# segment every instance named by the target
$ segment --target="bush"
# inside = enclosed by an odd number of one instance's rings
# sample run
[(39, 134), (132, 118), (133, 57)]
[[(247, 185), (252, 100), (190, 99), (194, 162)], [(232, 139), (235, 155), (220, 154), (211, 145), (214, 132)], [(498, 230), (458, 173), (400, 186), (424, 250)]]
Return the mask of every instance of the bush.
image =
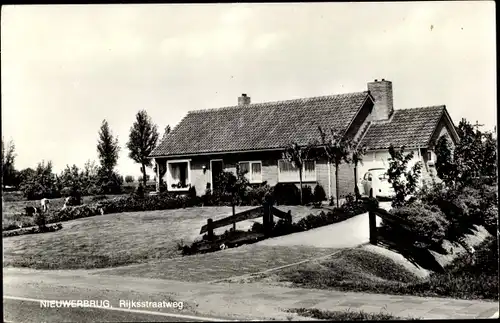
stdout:
[(497, 201), (496, 188), (484, 187), (481, 189), (470, 187), (465, 187), (462, 189), (451, 189), (441, 184), (437, 184), (432, 187), (421, 191), (418, 196), (426, 204), (433, 206), (437, 206), (444, 214), (446, 218), (450, 223), (447, 234), (447, 240), (459, 242), (465, 234), (469, 233), (474, 224), (489, 226), (489, 230), (495, 232), (491, 225), (497, 220), (493, 215)]
[(267, 183), (263, 183), (263, 184), (251, 187), (247, 190), (245, 195), (242, 201), (244, 205), (248, 205), (255, 206), (262, 205), (266, 196), (272, 195), (273, 189)]
[(264, 233), (264, 228), (263, 224), (262, 224), (258, 222), (254, 222), (250, 230), (250, 232), (257, 233)]
[[(401, 234), (396, 235), (406, 240), (405, 242), (415, 247), (422, 248), (428, 248), (436, 245), (440, 245), (446, 236), (449, 223), (444, 215), (438, 208), (419, 203), (415, 203), (410, 206), (405, 206), (393, 209), (389, 212), (400, 220), (400, 225), (414, 235)], [(396, 227), (397, 224), (391, 223), (383, 224), (396, 232), (401, 232), (399, 227)]]
[[(304, 205), (306, 205), (312, 202), (314, 202), (313, 196), (313, 192), (311, 186), (307, 185), (304, 185), (302, 191), (302, 201)], [(300, 193), (300, 190), (299, 191)]]
[(34, 220), (36, 227), (37, 225), (40, 232), (41, 232), (45, 231), (47, 222), (45, 213), (39, 212), (35, 214), (35, 220)]
[(82, 201), (81, 196), (77, 195), (73, 196), (70, 196), (67, 202), (66, 206), (77, 206), (82, 204)]
[(355, 197), (352, 193), (348, 193), (345, 197), (345, 201), (341, 206), (340, 208), (344, 213), (352, 215), (362, 214), (363, 213), (368, 212), (368, 205), (363, 201), (362, 200), (356, 201)]
[(325, 200), (326, 200), (326, 194), (324, 188), (319, 184), (317, 184), (314, 189), (313, 198), (314, 196), (314, 202), (319, 203), (320, 203)]
[(498, 227), (498, 217), (499, 215), (497, 206), (490, 206), (484, 213), (484, 225), (486, 229), (491, 235), (495, 236), (497, 235)]
[(300, 204), (300, 190), (295, 184), (291, 183), (279, 183), (274, 187), (273, 194), (273, 198), (275, 202), (279, 205), (296, 205)]
[(140, 182), (134, 192), (134, 196), (137, 198), (144, 198), (145, 194), (145, 190), (143, 184), (141, 183)]
[(274, 225), (272, 229), (272, 235), (274, 236), (278, 236), (299, 232), (304, 231), (302, 227), (300, 225), (286, 221), (282, 219), (279, 219)]
[(206, 194), (202, 195), (201, 200), (204, 206), (213, 206), (213, 196), (210, 189), (206, 189), (205, 193)]

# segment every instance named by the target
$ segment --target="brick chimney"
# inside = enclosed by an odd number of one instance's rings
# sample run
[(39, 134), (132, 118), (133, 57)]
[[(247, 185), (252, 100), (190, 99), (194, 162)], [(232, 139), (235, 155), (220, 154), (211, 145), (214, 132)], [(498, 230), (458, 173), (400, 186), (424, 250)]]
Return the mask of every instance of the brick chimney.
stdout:
[(375, 82), (368, 82), (368, 89), (375, 100), (375, 104), (373, 110), (373, 120), (388, 120), (391, 116), (394, 110), (393, 105), (393, 97), (392, 82), (388, 81), (384, 79), (380, 80), (375, 79)]
[(243, 94), (239, 97), (238, 98), (238, 106), (247, 105), (251, 103), (251, 99), (247, 94)]

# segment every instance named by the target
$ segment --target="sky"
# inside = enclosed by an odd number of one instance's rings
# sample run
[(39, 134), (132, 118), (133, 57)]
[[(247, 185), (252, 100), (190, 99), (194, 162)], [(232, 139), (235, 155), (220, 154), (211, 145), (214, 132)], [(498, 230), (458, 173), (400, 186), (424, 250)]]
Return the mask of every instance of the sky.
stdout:
[(122, 146), (117, 168), (122, 175), (140, 176), (140, 166), (129, 159), (126, 143), (137, 112), (144, 108), (158, 126), (161, 135), (166, 125), (175, 127), (188, 111), (236, 105), (238, 96), (246, 92), (254, 103), (368, 90), (367, 82), (384, 78), (393, 82), (394, 108), (398, 109), (445, 104), (456, 125), (463, 118), (483, 124), (483, 130), (492, 130), (496, 124), (496, 51), (495, 3), (491, 1), (439, 2), (229, 4), (53, 5), (19, 5), (1, 6), (1, 98), (2, 136), (6, 142), (12, 139), (16, 146), (16, 168), (36, 167), (38, 162), (52, 160), (55, 171), (60, 172), (67, 164), (82, 167), (87, 160), (98, 160), (96, 147), (99, 128), (105, 118)]

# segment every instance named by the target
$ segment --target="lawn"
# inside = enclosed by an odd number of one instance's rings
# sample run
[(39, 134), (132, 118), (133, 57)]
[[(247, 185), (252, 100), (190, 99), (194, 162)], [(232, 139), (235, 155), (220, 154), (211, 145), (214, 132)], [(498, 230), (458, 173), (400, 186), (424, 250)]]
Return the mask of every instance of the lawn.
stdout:
[(251, 244), (216, 252), (192, 255), (180, 258), (170, 259), (133, 266), (109, 269), (100, 273), (108, 275), (120, 275), (193, 282), (208, 282), (228, 279), (237, 276), (252, 274), (271, 269), (292, 264), (309, 259), (330, 255), (336, 251), (335, 249), (300, 246), (287, 247), (265, 246), (258, 244)]
[[(103, 215), (64, 222), (63, 229), (57, 232), (3, 238), (4, 250), (4, 266), (10, 266), (55, 269), (92, 268), (110, 267), (176, 257), (181, 254), (176, 245), (182, 240), (187, 243), (198, 237), (201, 226), (206, 223), (207, 218), (219, 219), (231, 214), (231, 207), (199, 207), (193, 208), (146, 212), (135, 212)], [(248, 209), (248, 207), (238, 207), (236, 212)], [(217, 232), (223, 231), (228, 228), (219, 228)]]
[(467, 260), (468, 255), (461, 255), (445, 268), (446, 273), (433, 273), (426, 279), (419, 278), (402, 266), (391, 259), (359, 248), (344, 250), (332, 257), (321, 261), (304, 263), (296, 267), (283, 269), (257, 278), (269, 281), (290, 282), (299, 287), (326, 289), (332, 289), (344, 291), (364, 292), (399, 295), (408, 295), (432, 297), (448, 297), (466, 299), (475, 299), (498, 300), (498, 247), (496, 238), (490, 237), (476, 248), (476, 263), (471, 263)]

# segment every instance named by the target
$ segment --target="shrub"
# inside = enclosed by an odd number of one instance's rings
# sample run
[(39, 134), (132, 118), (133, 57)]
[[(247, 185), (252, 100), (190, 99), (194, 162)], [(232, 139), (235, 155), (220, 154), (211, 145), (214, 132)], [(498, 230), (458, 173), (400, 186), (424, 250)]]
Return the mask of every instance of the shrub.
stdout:
[(299, 232), (304, 231), (302, 227), (300, 225), (286, 221), (282, 219), (279, 219), (274, 225), (272, 229), (272, 235), (274, 236), (278, 236)]
[(40, 232), (41, 232), (45, 231), (47, 222), (46, 216), (45, 214), (41, 212), (37, 212), (35, 216), (35, 220), (34, 221), (36, 225), (37, 225)]
[(254, 206), (262, 205), (266, 196), (272, 195), (273, 189), (266, 183), (264, 183), (259, 185), (251, 187), (247, 190), (244, 199), (243, 197), (243, 202), (245, 205), (249, 205)]
[(273, 194), (273, 198), (275, 202), (279, 205), (296, 205), (300, 204), (300, 191), (298, 187), (292, 183), (279, 183), (274, 187)]
[(213, 197), (212, 193), (210, 189), (206, 189), (205, 193), (206, 194), (202, 195), (201, 200), (204, 206), (212, 206), (213, 204)]
[(363, 201), (356, 201), (354, 194), (350, 193), (348, 193), (345, 197), (345, 202), (341, 205), (340, 209), (346, 214), (355, 215), (363, 213), (368, 212), (368, 208), (367, 204)]
[(77, 206), (82, 204), (81, 197), (82, 196), (76, 195), (74, 196), (70, 196), (66, 205), (67, 206)]
[(264, 233), (264, 228), (263, 224), (262, 224), (258, 222), (254, 222), (250, 230), (251, 232), (256, 233)]
[(326, 194), (324, 188), (319, 184), (317, 184), (314, 189), (313, 195), (314, 201), (314, 202), (319, 203), (320, 203), (325, 200), (326, 200)]
[(498, 217), (499, 215), (497, 206), (490, 206), (484, 213), (484, 225), (486, 229), (491, 235), (495, 236), (497, 235), (498, 225)]
[(303, 204), (305, 205), (310, 203), (314, 201), (313, 198), (313, 192), (311, 186), (307, 185), (304, 185), (302, 195), (303, 193)]
[(139, 183), (137, 187), (134, 192), (134, 196), (137, 198), (144, 198), (145, 194), (145, 189), (142, 183)]
[[(438, 208), (419, 203), (415, 203), (412, 205), (392, 209), (390, 213), (400, 220), (400, 225), (413, 234), (411, 235), (399, 235), (409, 244), (419, 248), (428, 248), (436, 245), (440, 245), (445, 238), (449, 224), (445, 216)], [(387, 223), (386, 226), (397, 232), (400, 230), (394, 223)]]
[(404, 152), (404, 145), (398, 152), (391, 143), (389, 150), (390, 155), (389, 164), (389, 168), (387, 171), (389, 178), (389, 183), (391, 183), (395, 193), (391, 206), (396, 207), (406, 205), (407, 197), (414, 194), (417, 190), (417, 185), (421, 172), (422, 165), (420, 161), (414, 164), (414, 166), (408, 170), (407, 167), (409, 162), (413, 157), (413, 151), (405, 155)]

